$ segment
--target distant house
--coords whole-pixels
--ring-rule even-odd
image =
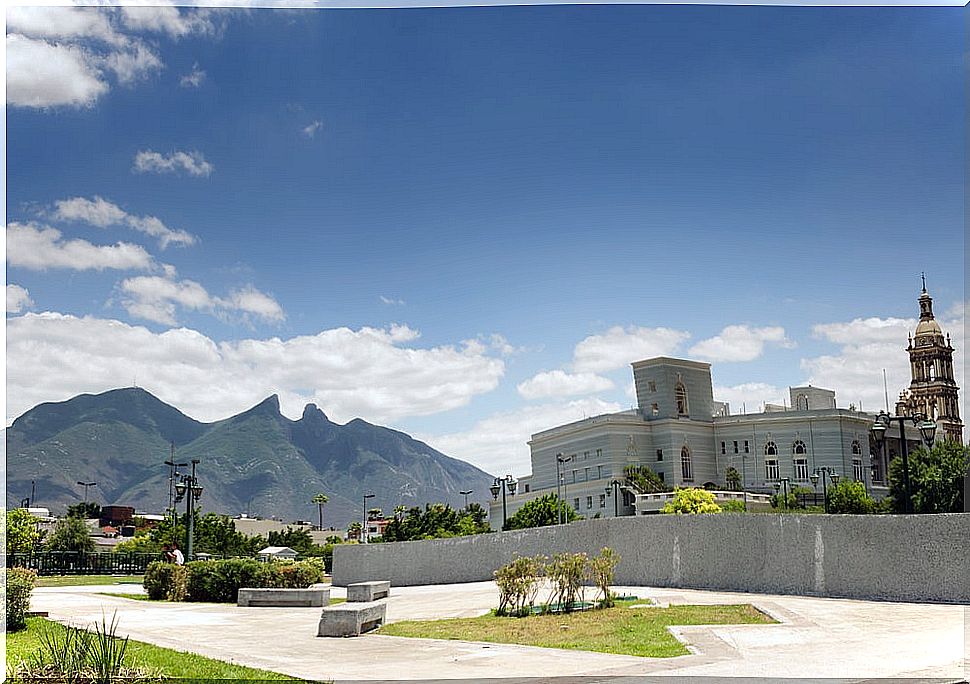
[[[289,547],[272,546],[268,546],[259,551],[257,554],[260,560],[266,561],[276,559],[294,559],[299,555],[297,551]]]

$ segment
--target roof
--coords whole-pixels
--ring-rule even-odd
[[[272,546],[268,546],[258,552],[258,555],[298,555],[298,552],[289,547]]]

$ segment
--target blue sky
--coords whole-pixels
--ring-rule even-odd
[[[751,411],[782,398],[788,385],[810,382],[836,389],[841,404],[882,405],[881,368],[889,369],[892,395],[908,383],[904,338],[914,319],[921,269],[957,346],[963,339],[964,48],[960,9],[613,6],[552,6],[382,10],[226,10],[28,8],[7,13],[7,168],[8,422],[35,403],[136,383],[202,420],[225,417],[277,391],[290,418],[312,400],[340,423],[357,416],[412,432],[443,451],[491,470],[527,473],[530,433],[569,419],[631,406],[629,362],[660,353],[712,361],[717,395]]]

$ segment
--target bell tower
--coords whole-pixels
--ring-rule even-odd
[[[932,299],[925,288],[925,276],[923,276],[923,288],[919,298],[920,318],[914,335],[910,337],[907,349],[910,359],[912,381],[904,400],[910,412],[921,412],[937,421],[943,439],[963,443],[963,425],[959,413],[959,388],[955,382],[952,359],[954,350],[948,333],[945,337],[933,314]]]

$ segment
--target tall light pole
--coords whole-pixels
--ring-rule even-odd
[[[905,431],[905,423],[910,422],[916,426],[924,442],[931,448],[933,444],[937,427],[936,422],[922,413],[917,413],[907,416],[893,416],[884,411],[880,411],[876,418],[871,430],[876,442],[881,444],[885,438],[887,430],[892,423],[898,423],[900,432],[904,487],[906,496],[905,513],[913,513],[913,507],[908,458],[909,454]]]
[[[193,555],[194,533],[194,508],[203,491],[203,487],[199,485],[195,467],[200,463],[200,459],[191,459],[191,475],[183,474],[179,482],[175,486],[178,501],[185,496],[186,502],[187,529],[186,534],[186,552],[185,557],[187,561],[192,559]]]
[[[567,520],[563,519],[566,517],[562,507],[566,499],[566,486],[564,465],[571,460],[571,457],[565,457],[561,452],[556,454],[557,462],[557,496],[561,496],[558,503],[557,516],[558,524],[562,525]]]
[[[816,468],[810,477],[813,486],[816,490],[816,506],[817,504],[817,485],[820,475],[823,486],[823,506],[825,514],[829,512],[829,506],[827,496],[827,488],[826,475],[832,480],[833,485],[837,485],[841,476],[832,468],[827,466]]]
[[[472,490],[463,490],[458,493],[464,496],[464,510],[467,511],[468,509],[468,495],[474,492]]]
[[[502,527],[505,527],[507,520],[507,507],[506,492],[511,496],[515,495],[517,486],[517,481],[510,474],[503,478],[495,478],[489,489],[493,497],[496,501],[500,492],[502,497],[503,522]]]
[[[362,520],[361,539],[361,543],[367,543],[367,500],[376,496],[372,493],[370,494],[364,494],[362,497]]]
[[[170,471],[169,484],[170,484],[169,493],[169,502],[168,509],[173,513],[173,535],[177,522],[177,514],[175,508],[175,487],[178,476],[178,468],[187,466],[187,463],[183,463],[175,462],[174,457],[174,443],[172,443],[172,456],[171,460],[167,460],[163,463],[169,467]]]
[[[619,488],[621,484],[618,480],[615,479],[610,482],[610,487],[606,490],[608,494],[612,494],[614,501],[614,517],[619,517],[618,510]]]
[[[88,498],[88,487],[97,485],[97,483],[92,481],[92,482],[77,481],[77,484],[84,487],[84,499],[85,509],[86,511],[86,506]]]

